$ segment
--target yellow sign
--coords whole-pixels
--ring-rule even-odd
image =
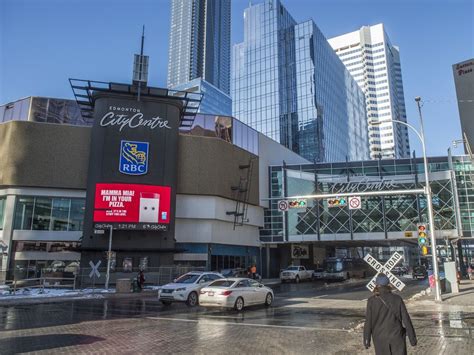
[[[413,232],[407,231],[404,233],[405,238],[406,237],[413,237]]]

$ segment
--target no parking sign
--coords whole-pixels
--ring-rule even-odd
[[[349,208],[350,210],[357,209],[361,209],[361,197],[359,196],[352,196],[354,197],[349,197],[348,201],[349,203]]]
[[[279,201],[278,202],[278,209],[280,212],[284,212],[288,211],[289,207],[288,201],[286,200],[281,200]]]

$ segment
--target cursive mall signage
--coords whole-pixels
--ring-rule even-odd
[[[355,182],[336,183],[332,185],[331,192],[335,194],[342,193],[362,192],[371,191],[380,191],[389,190],[397,188],[397,184],[395,180],[390,180],[370,181],[369,178],[363,178],[362,180]]]
[[[158,128],[171,129],[168,121],[158,116],[146,119],[142,118],[145,116],[138,109],[126,107],[118,107],[108,106],[110,111],[105,114],[100,121],[100,126],[104,127],[111,126],[118,126],[120,132],[126,127],[133,129],[140,127],[146,127],[152,130]],[[134,114],[132,115],[122,113],[118,114],[114,113],[114,110],[124,112],[130,112]]]

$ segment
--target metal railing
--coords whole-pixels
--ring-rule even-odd
[[[72,288],[74,291],[76,288],[76,276],[67,278],[65,277],[46,277],[34,278],[11,280],[6,280],[4,283],[5,285],[10,286],[10,293],[16,294],[17,289],[28,288],[39,288],[41,289],[40,293],[43,293],[45,288]]]
[[[104,287],[106,275],[106,267],[99,267],[96,272],[90,267],[76,268],[74,270],[61,268],[52,269],[48,268],[24,271],[15,270],[11,272],[7,271],[3,271],[3,276],[0,280],[0,285],[8,285],[15,291],[24,287],[32,288],[39,287],[43,289],[49,287],[63,288],[68,287],[73,289],[100,288]],[[193,271],[205,271],[206,267],[180,266],[164,266],[160,267],[147,267],[144,271],[146,286],[160,286],[171,282],[175,279],[184,274]],[[133,280],[137,278],[140,268],[136,267],[130,269],[128,268],[111,268],[109,285],[114,288],[117,280],[126,278]]]

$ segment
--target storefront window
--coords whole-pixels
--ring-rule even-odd
[[[6,201],[6,197],[0,197],[0,230],[3,230],[4,218],[4,213]]]
[[[85,207],[85,199],[58,198],[40,197],[25,197],[23,196],[18,198],[15,212],[14,229],[25,230],[43,230],[66,231],[78,231],[83,230],[83,223]]]
[[[72,231],[82,231],[83,229],[84,218],[85,208],[85,200],[83,199],[71,199],[70,221],[69,230]]]
[[[14,228],[24,230],[31,230],[32,224],[32,220],[34,204],[34,197],[20,197],[17,202],[15,213]]]
[[[47,198],[42,197],[35,199],[35,206],[33,216],[33,225],[32,230],[49,230],[50,228],[51,217],[52,207],[52,198]]]
[[[53,200],[51,220],[52,224],[51,229],[57,231],[68,231],[68,220],[71,200],[66,198],[54,198]]]

